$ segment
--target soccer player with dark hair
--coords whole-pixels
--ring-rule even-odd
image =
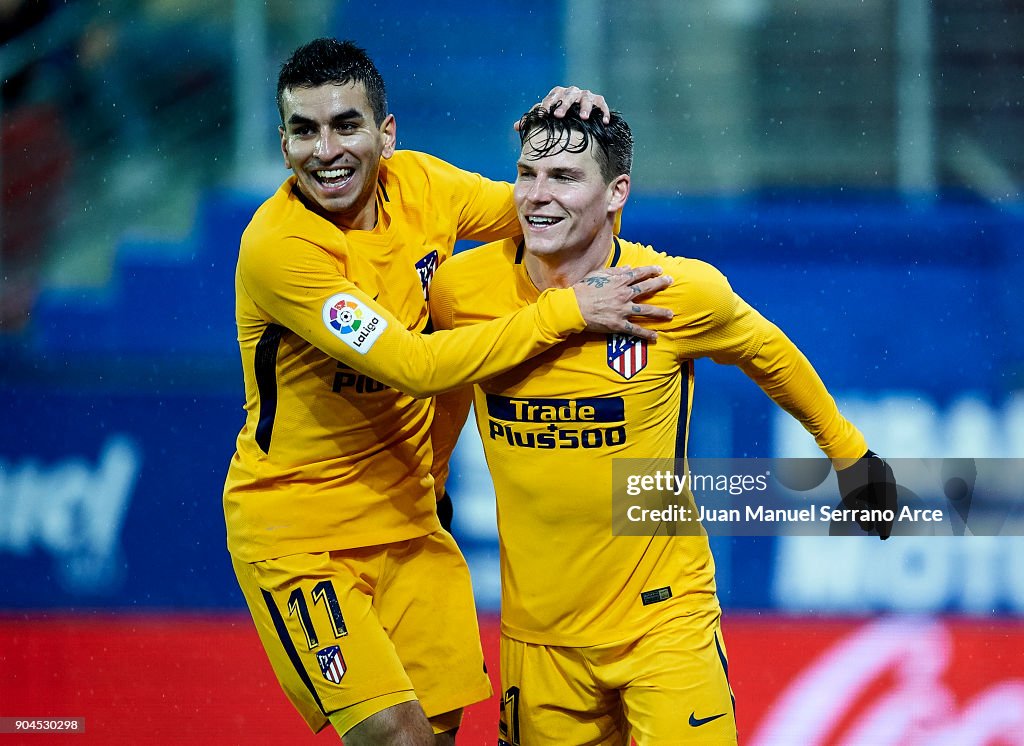
[[[281,686],[315,732],[332,723],[348,745],[452,743],[464,706],[489,697],[467,565],[449,533],[441,528],[435,506],[430,429],[434,406],[431,394],[497,374],[587,328],[655,335],[634,325],[629,316],[669,317],[667,312],[637,303],[635,298],[668,285],[655,268],[598,271],[569,289],[557,289],[502,318],[471,329],[425,335],[429,325],[427,298],[433,273],[450,255],[455,239],[493,240],[519,231],[510,185],[490,181],[421,153],[396,150],[396,119],[387,110],[384,82],[366,53],[351,43],[321,38],[297,49],[281,70],[277,91],[283,161],[293,173],[256,212],[242,237],[236,275],[236,316],[246,395],[246,422],[238,437],[223,491],[228,543],[238,581]],[[590,106],[604,100],[576,90],[571,95]]]
[[[443,450],[454,440],[472,400],[497,498],[502,589],[501,650],[502,709],[499,744],[609,744],[736,743],[737,733],[711,553],[706,534],[675,537],[664,524],[651,536],[613,536],[612,459],[684,459],[694,387],[694,360],[703,357],[738,367],[806,428],[838,468],[882,467],[858,500],[895,500],[890,470],[868,450],[862,434],[843,416],[808,361],[782,332],[736,295],[722,274],[706,262],[669,256],[613,235],[614,217],[629,198],[633,140],[623,117],[581,119],[575,106],[561,119],[542,106],[525,114],[518,129],[522,143],[514,192],[523,237],[499,241],[455,257],[436,273],[430,301],[435,326],[462,330],[528,306],[551,289],[568,287],[596,269],[657,262],[675,281],[651,300],[675,312],[672,320],[652,325],[660,332],[656,344],[627,334],[581,334],[467,390],[440,396],[434,446]],[[868,526],[886,538],[892,525]]]

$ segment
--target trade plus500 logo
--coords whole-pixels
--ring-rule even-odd
[[[488,434],[492,440],[504,439],[510,446],[536,449],[593,448],[623,445],[627,439],[623,401],[622,397],[566,399],[511,398],[487,394]]]
[[[327,328],[337,337],[361,354],[366,354],[387,327],[387,322],[379,316],[368,306],[353,296],[346,294],[336,294],[326,301],[323,308],[323,320]]]

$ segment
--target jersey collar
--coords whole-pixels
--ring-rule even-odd
[[[617,267],[621,258],[621,247],[617,236],[613,236],[613,248],[610,261],[607,267]],[[518,243],[515,258],[515,264],[522,265],[525,252],[525,239],[521,238]]]

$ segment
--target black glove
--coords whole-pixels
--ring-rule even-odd
[[[865,516],[858,515],[856,519],[858,524],[863,531],[870,534],[877,534],[882,541],[891,535],[894,517],[898,510],[897,493],[894,475],[889,465],[869,449],[864,455],[851,466],[837,471],[837,479],[842,500],[839,509],[862,511],[869,510],[890,511],[891,519],[870,520]]]
[[[450,533],[453,515],[453,505],[449,495],[446,490],[443,497],[437,501],[437,513],[442,527]]]

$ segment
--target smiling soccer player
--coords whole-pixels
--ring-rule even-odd
[[[663,524],[653,536],[613,536],[612,463],[615,458],[668,459],[685,457],[694,385],[694,360],[703,357],[738,367],[804,425],[839,467],[860,462],[868,449],[860,432],[843,417],[808,361],[782,332],[737,296],[721,273],[705,262],[668,256],[614,236],[614,219],[629,197],[633,139],[621,115],[583,120],[573,107],[563,119],[539,107],[524,115],[519,128],[522,145],[514,193],[523,237],[494,243],[455,257],[437,272],[429,303],[437,327],[463,329],[527,306],[549,289],[567,287],[597,268],[656,263],[675,279],[671,287],[654,295],[651,301],[674,311],[674,319],[654,325],[660,335],[655,343],[630,335],[582,334],[464,392],[441,397],[446,414],[435,421],[435,448],[452,441],[472,399],[497,497],[502,587],[501,651],[502,709],[499,744],[582,743],[662,743],[733,744],[738,736],[708,536],[673,536]]]
[[[237,327],[245,389],[245,417],[223,490],[228,546],[238,580],[273,668],[287,695],[314,732],[332,723],[349,746],[400,742],[411,744],[453,743],[463,707],[489,696],[468,569],[451,535],[439,524],[431,469],[435,463],[429,435],[434,392],[499,373],[591,325],[624,331],[636,328],[632,316],[667,312],[637,305],[635,298],[665,285],[656,268],[600,272],[569,290],[554,290],[526,308],[478,328],[428,335],[427,299],[434,270],[447,260],[457,239],[491,240],[515,233],[517,224],[511,186],[465,172],[426,154],[395,149],[396,119],[387,110],[383,79],[364,51],[350,43],[321,38],[299,48],[282,68],[277,87],[282,157],[292,174],[258,210],[242,236],[235,281]]]

